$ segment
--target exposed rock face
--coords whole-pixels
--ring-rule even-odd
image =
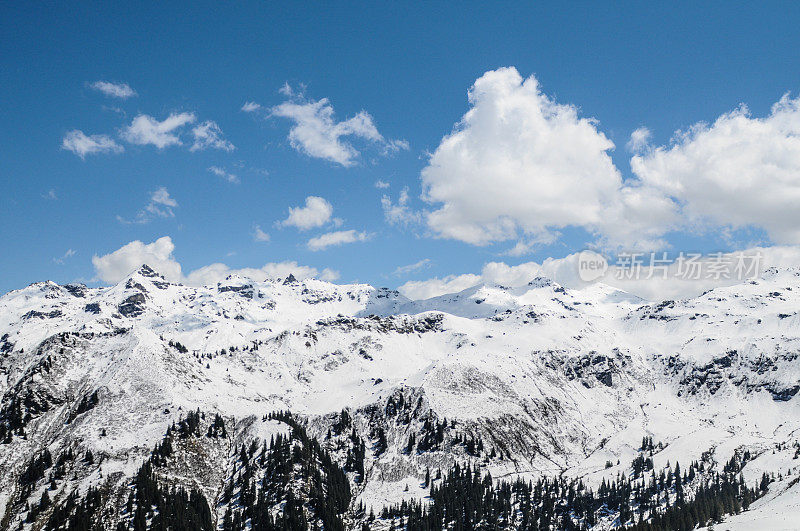
[[[122,303],[117,306],[118,312],[124,317],[136,317],[144,313],[146,303],[147,299],[143,293],[136,293],[126,298]]]
[[[159,278],[163,279],[163,277],[150,267],[145,264],[140,267],[138,274],[146,278]]]
[[[31,310],[22,316],[23,319],[32,319],[36,318],[41,319],[51,319],[63,316],[61,310],[55,309],[48,312],[43,312],[35,310]]]
[[[255,294],[254,290],[252,285],[243,285],[239,286],[221,286],[217,289],[220,293],[231,292],[235,293],[245,298],[249,299],[253,299]]]
[[[70,294],[76,297],[82,298],[86,296],[87,291],[87,287],[82,284],[68,284],[63,286]]]

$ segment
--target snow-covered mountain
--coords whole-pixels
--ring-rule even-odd
[[[540,276],[522,288],[484,285],[423,301],[410,301],[397,292],[361,284],[336,285],[317,280],[229,278],[217,285],[198,288],[170,283],[146,265],[118,284],[104,289],[42,282],[0,297],[0,529],[55,527],[82,511],[90,528],[133,529],[165,517],[166,509],[155,503],[143,508],[146,481],[192,491],[185,504],[206,508],[216,528],[260,528],[255,515],[243,511],[249,497],[264,499],[274,515],[287,514],[295,503],[310,526],[334,527],[314,500],[314,480],[331,500],[334,478],[343,472],[348,495],[334,512],[346,528],[388,528],[403,521],[380,517],[381,510],[411,499],[431,503],[431,487],[447,483],[429,473],[477,464],[495,480],[575,479],[596,493],[618,478],[643,478],[636,462],[647,458],[646,474],[692,468],[685,487],[664,486],[653,507],[632,501],[645,519],[698,493],[713,474],[734,471],[758,494],[747,512],[726,517],[733,529],[800,529],[798,494],[800,431],[800,270],[770,270],[759,280],[714,290],[692,299],[650,303],[600,283],[572,291]],[[276,474],[269,464],[287,436],[298,453],[280,488],[249,480],[251,475]],[[607,503],[589,519],[572,515],[584,528],[609,529],[640,521]],[[301,463],[308,461],[323,470],[316,481]]]

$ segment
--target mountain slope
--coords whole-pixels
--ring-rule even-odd
[[[229,278],[217,285],[195,288],[170,283],[144,265],[119,284],[105,288],[39,283],[0,297],[0,514],[0,529],[14,529],[26,519],[43,522],[64,507],[71,493],[82,496],[98,487],[103,506],[114,514],[103,525],[131,525],[140,494],[129,494],[131,478],[140,477],[140,489],[179,484],[198,507],[208,505],[209,521],[219,526],[243,512],[241,473],[264,474],[271,439],[282,433],[299,451],[297,476],[280,486],[252,488],[272,497],[273,516],[287,513],[287,499],[304,500],[297,509],[304,522],[352,527],[363,524],[369,512],[429,494],[429,471],[478,464],[495,479],[577,478],[595,491],[613,477],[634,477],[636,458],[650,458],[655,471],[702,462],[705,477],[748,452],[740,471],[750,487],[761,481],[764,473],[783,475],[753,507],[792,507],[793,452],[798,444],[800,372],[798,363],[800,272],[771,270],[755,282],[715,290],[693,299],[649,304],[602,284],[572,291],[540,277],[520,289],[486,285],[425,301],[410,301],[396,292],[359,285],[335,285],[315,280]],[[325,512],[338,505],[291,485],[318,484],[324,493],[340,468],[348,481],[347,509],[334,517]],[[623,514],[606,509],[607,515],[592,524],[599,530],[620,525]],[[298,472],[329,460],[328,471],[317,479]],[[241,448],[266,446],[263,461],[241,456]],[[59,457],[72,454],[64,478],[53,478]],[[227,437],[206,436],[218,415]],[[177,454],[153,458],[167,438]],[[199,410],[197,425],[185,433],[177,428]],[[44,491],[52,502],[37,512]],[[656,442],[652,449],[643,451],[643,437]],[[789,460],[769,462],[773,451]],[[276,411],[292,411],[292,417],[275,417]],[[371,525],[378,528],[389,523],[378,518]]]

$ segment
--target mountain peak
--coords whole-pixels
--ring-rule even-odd
[[[146,264],[142,264],[136,272],[140,275],[149,278],[165,278],[158,273],[152,268]]]
[[[549,277],[542,275],[538,274],[526,285],[534,288],[539,288],[551,286],[551,285],[556,284]]]

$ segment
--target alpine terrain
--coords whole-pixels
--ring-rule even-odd
[[[43,282],[3,295],[0,307],[0,529],[80,529],[254,529],[594,529],[800,529],[800,270],[768,270],[757,280],[708,292],[695,298],[651,303],[599,283],[575,291],[538,276],[522,287],[483,285],[429,300],[411,301],[397,292],[361,284],[338,285],[316,280],[228,278],[215,286],[193,287],[170,283],[145,264],[116,286],[101,288]]]

